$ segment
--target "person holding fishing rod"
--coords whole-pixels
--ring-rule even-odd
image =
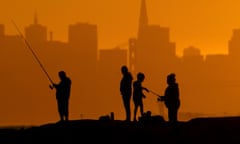
[[[145,77],[145,75],[141,72],[140,71],[137,75],[137,80],[133,82],[133,99],[135,107],[134,110],[134,122],[136,122],[137,121],[136,116],[138,108],[139,107],[140,107],[140,111],[142,118],[144,114],[143,100],[141,99],[145,98],[146,98],[146,97],[143,92],[143,90],[147,91],[148,92],[150,91],[146,88],[142,86],[142,82],[144,81]]]
[[[60,71],[59,70],[58,75],[60,79],[60,82],[58,84],[54,83],[51,85],[50,86],[51,89],[55,88],[56,90],[56,96],[58,108],[58,112],[60,117],[60,122],[68,121],[69,111],[69,102],[71,87],[71,79],[68,77],[67,77],[65,72],[64,71]]]
[[[166,108],[167,106],[168,111],[168,115],[169,123],[174,125],[176,124],[178,120],[177,116],[180,105],[179,92],[178,82],[177,84],[176,82],[175,75],[174,73],[170,73],[167,77],[167,83],[168,85],[165,90],[164,96],[159,96],[158,100],[160,101],[164,101]]]
[[[47,77],[51,84],[50,87],[51,89],[55,88],[56,90],[56,96],[58,108],[58,110],[60,118],[60,122],[67,121],[68,121],[68,109],[69,101],[71,86],[71,82],[70,78],[67,77],[65,72],[63,71],[59,71],[58,75],[59,75],[60,80],[59,84],[54,83],[38,57],[31,47],[30,45],[23,35],[20,30],[17,26],[15,22],[12,19],[12,22],[14,25],[19,34],[19,37],[23,39],[26,47],[27,48],[29,49],[31,53],[34,57],[37,62],[40,66],[42,70]]]

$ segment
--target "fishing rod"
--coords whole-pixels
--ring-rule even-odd
[[[158,94],[159,93],[157,93],[153,91],[148,89],[150,93],[151,93],[158,97],[157,100],[159,101],[163,101],[163,96]]]
[[[147,89],[148,91],[149,92],[158,97],[161,97],[161,95],[149,89]]]
[[[160,95],[155,92],[151,90],[149,90],[149,92],[159,97],[162,96]]]
[[[26,45],[25,46],[30,50],[34,57],[37,61],[40,66],[47,77],[50,82],[51,82],[52,85],[53,83],[53,82],[46,70],[43,66],[36,54],[35,54],[33,50],[30,46],[30,45],[27,40],[26,40],[21,32],[14,21],[12,19],[12,22],[14,25],[19,34],[19,35],[24,41]]]

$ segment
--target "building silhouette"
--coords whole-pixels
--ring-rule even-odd
[[[0,39],[2,42],[5,35],[5,34],[4,31],[5,33],[4,26],[3,24],[2,24],[0,24]]]
[[[145,80],[147,81],[151,80],[149,84],[152,85],[150,84],[157,86],[162,80],[158,78],[162,74],[164,77],[167,73],[167,71],[175,71],[175,66],[177,58],[175,49],[175,43],[171,42],[170,43],[170,39],[169,28],[163,27],[156,25],[152,25],[148,24],[148,18],[147,13],[146,4],[145,0],[142,0],[141,8],[140,12],[139,23],[138,38],[137,36],[135,50],[131,51],[134,52],[135,66],[135,73],[139,71],[145,71],[143,72],[147,75],[145,76],[151,76]],[[155,88],[157,87],[152,86],[150,87]]]
[[[99,101],[102,97],[100,95],[96,93],[97,89],[97,67],[98,43],[97,26],[93,24],[85,23],[78,23],[70,25],[69,24],[68,35],[68,42],[69,48],[71,52],[70,60],[75,66],[74,70],[74,74],[73,74],[75,78],[74,81],[76,81],[78,86],[76,94],[80,98],[79,102],[75,102],[83,112],[84,113],[93,113],[96,111],[92,109],[94,108],[88,109],[93,111],[89,112],[85,107],[82,107],[84,103],[88,103],[90,107],[96,107],[99,105]]]
[[[47,27],[42,25],[38,23],[38,19],[37,14],[35,14],[34,19],[34,20],[33,24],[31,24],[25,28],[25,37],[29,44],[33,47],[41,48],[42,47],[45,45],[46,45],[47,39]]]
[[[128,66],[135,79],[138,72],[143,72],[146,77],[144,82],[144,86],[162,95],[166,86],[165,78],[167,74],[172,72],[176,73],[180,89],[181,106],[180,111],[190,113],[203,113],[208,112],[208,114],[219,113],[219,111],[224,111],[235,112],[239,103],[237,100],[240,94],[240,69],[237,62],[240,61],[240,29],[234,29],[228,44],[228,54],[214,54],[203,56],[199,48],[192,46],[185,48],[182,57],[176,56],[176,44],[170,41],[170,28],[149,24],[148,19],[146,1],[142,0],[138,28],[138,33],[136,38],[128,38],[128,49],[119,48],[103,49],[98,49],[98,36],[97,25],[86,23],[78,23],[69,25],[68,30],[68,42],[54,41],[52,31],[49,34],[50,39],[47,39],[48,35],[47,27],[39,24],[36,14],[33,23],[25,28],[25,37],[40,57],[44,65],[47,69],[54,80],[57,79],[56,73],[61,69],[65,69],[71,76],[73,83],[73,99],[71,103],[72,109],[78,109],[75,114],[80,116],[87,117],[92,113],[101,113],[98,115],[94,115],[95,118],[102,114],[115,112],[116,118],[124,118],[124,111],[119,90],[119,84],[121,77],[120,67],[124,64]],[[26,76],[6,79],[6,81],[14,82],[16,80],[21,82],[21,85],[28,85],[26,78],[33,79],[43,75],[30,54],[26,54],[25,45],[17,35],[6,35],[4,25],[0,25],[0,42],[2,49],[1,65],[10,71]],[[156,97],[151,94],[147,94],[147,98],[144,102],[146,110],[151,110],[155,114],[165,115],[163,103],[156,103]],[[37,92],[37,88],[28,89],[26,94],[33,95]],[[15,48],[14,54],[7,51],[12,48]],[[34,97],[29,97],[29,103],[34,101]],[[3,55],[9,55],[9,58],[3,58]],[[19,58],[19,54],[23,55],[24,59]],[[31,63],[35,67],[28,67]],[[8,60],[10,63],[3,63]],[[34,108],[37,106],[30,105]],[[13,65],[17,67],[8,66]],[[12,94],[15,94],[13,90]],[[14,59],[14,61],[9,60]]]
[[[102,113],[104,114],[117,111],[123,111],[122,113],[118,113],[115,118],[123,117],[125,116],[122,108],[123,106],[121,97],[120,92],[120,87],[121,73],[121,69],[120,69],[122,65],[127,65],[127,51],[128,50],[117,47],[116,48],[99,50],[99,54],[98,69],[97,68],[98,76],[97,80],[98,82],[98,94],[101,98],[101,103],[98,105],[102,108]]]
[[[140,72],[140,71],[146,75],[145,84],[147,88],[162,92],[165,85],[165,76],[171,71],[177,71],[176,66],[178,58],[176,55],[176,50],[175,43],[171,42],[170,39],[169,28],[149,24],[148,19],[146,1],[142,0],[141,3],[141,7],[138,28],[138,36],[135,42],[135,46],[131,46],[135,49],[131,49],[130,55],[135,55],[131,58],[135,60],[134,67],[134,73]],[[149,104],[145,104],[150,106],[153,101],[149,101]],[[157,104],[156,107],[157,109]]]

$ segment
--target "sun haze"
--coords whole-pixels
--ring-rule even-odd
[[[238,46],[236,40],[240,31],[234,30],[240,28],[239,8],[240,2],[236,0],[211,1],[207,0],[196,1],[186,0],[179,1],[175,0],[146,0],[146,11],[147,21],[146,26],[149,31],[140,32],[141,20],[141,0],[63,0],[59,1],[55,0],[48,1],[44,0],[4,0],[0,6],[0,23],[4,25],[1,54],[2,95],[0,99],[0,112],[1,116],[0,125],[23,125],[41,124],[58,119],[55,97],[55,92],[48,88],[49,81],[37,62],[19,37],[14,37],[18,34],[12,22],[13,19],[29,41],[33,40],[31,44],[53,80],[58,83],[57,72],[63,68],[71,78],[73,86],[70,105],[70,119],[89,118],[97,118],[112,111],[116,112],[117,118],[122,119],[123,108],[119,90],[119,81],[121,77],[120,68],[121,64],[129,64],[134,76],[139,71],[143,70],[146,74],[146,85],[162,94],[165,86],[165,77],[169,72],[176,71],[179,82],[183,95],[182,107],[181,111],[186,112],[218,114],[227,113],[238,113],[237,98],[238,80],[237,73],[239,68],[234,69],[238,51],[234,48]],[[36,42],[30,34],[31,28],[27,33],[27,28],[36,24],[43,26],[43,35],[37,34],[43,41],[47,41],[46,45]],[[146,109],[152,109],[157,115],[159,108],[154,96],[146,100]],[[215,95],[221,93],[214,90],[223,89],[222,95],[229,95],[228,91],[233,91],[233,95],[229,96],[228,107],[225,106],[226,96],[219,99]],[[168,50],[146,51],[142,51],[148,46],[158,48],[163,45]],[[197,56],[198,67],[188,58],[192,56]],[[205,97],[197,102],[198,98],[209,92],[215,97]],[[129,52],[136,54],[133,61],[128,56]],[[214,89],[207,87],[199,88],[207,82]],[[132,46],[140,47],[137,51],[132,49],[125,51]],[[204,108],[200,107],[205,100],[209,100]],[[164,41],[154,41],[159,35]],[[215,84],[220,82],[228,82],[216,87]],[[195,94],[193,90],[201,90],[200,94]],[[150,66],[154,64],[159,65],[158,69]],[[96,91],[88,88],[96,86]],[[99,70],[97,74],[93,73],[95,69]],[[75,49],[82,46],[86,47],[83,49]],[[76,37],[83,40],[80,43]],[[214,106],[210,102],[217,102]],[[227,66],[228,71],[224,73],[227,68],[222,66]],[[105,73],[110,69],[111,73]],[[224,79],[218,80],[219,76]],[[84,58],[88,59],[86,64]],[[167,63],[170,57],[171,62]],[[233,73],[232,77],[227,77]],[[98,82],[94,81],[100,78]],[[82,34],[90,34],[88,36]]]
[[[99,25],[98,26],[99,32],[99,48],[110,48],[125,42],[127,38],[136,36],[139,13],[140,0],[133,0],[129,1],[125,0],[118,0],[114,1],[110,0],[79,0],[64,0],[60,1],[54,0],[49,1],[35,0],[34,1],[28,0],[17,1],[17,0],[3,1],[0,7],[1,22],[6,24],[6,31],[10,33],[16,33],[11,23],[11,19],[13,19],[22,27],[29,25],[35,12],[38,14],[41,24],[46,25],[49,31],[53,31],[55,40],[67,41],[67,25],[77,22],[87,22]],[[227,43],[230,38],[232,31],[232,29],[240,27],[239,11],[239,1],[235,0],[230,1],[226,0],[219,1],[215,0],[210,1],[206,0],[198,1],[184,0],[180,1],[174,0],[165,1],[161,0],[148,0],[147,3],[149,19],[151,24],[156,24],[170,28],[171,40],[177,43],[177,51],[180,56],[183,52],[183,49],[189,46],[194,46],[200,48],[204,54],[209,53],[227,53]],[[120,29],[124,27],[124,31]]]

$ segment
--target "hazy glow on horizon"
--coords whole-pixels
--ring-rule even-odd
[[[98,25],[99,44],[99,48],[112,48],[127,41],[130,37],[136,37],[140,5],[140,0],[133,0],[129,1],[125,0],[79,0],[63,0],[59,1],[55,0],[48,1],[44,0],[24,0],[20,1],[16,0],[3,1],[0,7],[0,14],[1,18],[0,23],[6,24],[6,34],[16,34],[15,30],[11,23],[11,19],[14,19],[22,28],[27,26],[32,23],[35,11],[38,15],[40,25],[41,24],[47,26],[48,31],[53,31],[54,35],[53,36],[54,40],[67,41],[67,35],[68,25],[78,22],[86,22]],[[170,37],[171,41],[176,43],[177,49],[177,53],[181,55],[185,47],[194,46],[201,49],[202,54],[222,53],[227,54],[228,42],[231,36],[233,29],[240,28],[240,20],[239,16],[240,12],[239,6],[240,2],[236,0],[224,0],[220,1],[214,0],[210,1],[206,0],[199,1],[183,0],[182,1],[172,0],[165,1],[161,0],[147,0],[148,13],[150,24],[154,24],[170,28]]]
[[[33,23],[35,12],[38,16],[38,23],[47,27],[48,32],[53,32],[53,40],[68,42],[68,25],[80,22],[84,22],[97,25],[98,31],[98,49],[113,48],[128,41],[129,38],[136,38],[138,29],[141,0],[63,0],[59,1],[55,0],[4,0],[0,6],[0,24],[4,24],[6,35],[16,35],[17,31],[11,21],[14,20],[22,31],[28,26]],[[236,0],[224,0],[220,1],[214,0],[203,0],[199,1],[183,0],[146,0],[148,14],[149,24],[157,25],[170,28],[170,41],[176,43],[176,50],[178,55],[182,55],[184,49],[191,46],[195,47],[200,49],[203,55],[210,54],[227,54],[228,50],[228,42],[231,38],[233,30],[240,28],[240,1]],[[6,48],[3,48],[2,66],[7,68],[0,74],[5,76],[2,78],[4,82],[9,82],[2,84],[6,94],[2,97],[1,102],[13,112],[15,117],[20,117],[19,121],[12,119],[11,114],[5,109],[4,105],[0,105],[0,113],[4,115],[6,119],[11,119],[9,123],[23,123],[31,124],[47,122],[58,119],[56,108],[55,93],[49,89],[44,75],[29,53],[24,49],[11,50]],[[75,118],[84,117],[95,115],[91,113],[83,115],[79,108],[79,100],[88,98],[81,95],[81,90],[78,95],[73,98],[74,103],[71,108],[77,110],[70,114]],[[55,70],[63,65],[57,65],[55,60],[49,59],[42,59],[47,61],[46,66],[52,67],[51,74],[55,80],[58,80],[57,74]],[[20,110],[24,110],[25,114],[35,120],[27,119],[21,120],[21,114],[18,108],[19,103],[24,103]],[[28,71],[30,65],[37,76],[24,73]],[[228,108],[236,113],[238,105],[235,105]],[[70,66],[72,71],[67,71],[70,76],[76,69]],[[21,77],[18,72],[19,68],[25,75]],[[28,65],[21,65],[24,58]],[[203,108],[203,112],[208,111],[208,108]],[[75,90],[78,89],[78,85],[74,85]],[[11,90],[13,84],[16,89]],[[34,112],[40,109],[41,113]],[[33,97],[37,95],[41,95],[41,97]],[[44,107],[44,105],[49,105],[49,107]],[[48,118],[40,117],[44,115]],[[7,58],[8,63],[4,62]],[[84,103],[85,106],[90,105]],[[106,103],[110,100],[105,100]],[[123,106],[118,109],[123,109]],[[53,65],[57,67],[52,68]]]

